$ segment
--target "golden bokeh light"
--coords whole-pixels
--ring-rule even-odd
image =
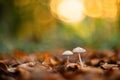
[[[78,22],[84,19],[85,16],[83,12],[84,12],[84,10],[81,0],[60,0],[62,1],[58,0],[52,0],[51,3],[50,8],[51,6],[51,10],[54,15],[56,15],[57,18],[65,22],[70,23]]]
[[[106,1],[108,0],[103,0],[102,2],[102,6],[103,12],[101,16],[101,17],[104,16],[106,18],[115,18],[117,15],[117,0],[112,0]]]
[[[115,18],[117,14],[117,8],[116,4],[117,2],[116,1],[118,0],[108,0],[110,1],[106,0],[84,0],[83,3],[84,1],[85,14],[88,16],[96,18]]]
[[[99,0],[84,0],[85,14],[91,17],[100,17],[102,12],[102,8],[101,1]]]

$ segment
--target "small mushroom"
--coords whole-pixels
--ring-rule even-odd
[[[69,56],[74,54],[73,53],[73,52],[69,50],[65,51],[64,51],[62,55],[68,56],[67,57],[67,63],[69,63]]]
[[[80,47],[77,47],[73,49],[74,54],[75,53],[78,53],[78,55],[81,67],[83,68],[83,63],[81,58],[80,53],[85,53],[87,51],[85,49]]]

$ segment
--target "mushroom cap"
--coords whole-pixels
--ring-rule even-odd
[[[80,47],[77,47],[73,49],[73,52],[76,53],[83,53],[87,51],[85,49]]]
[[[68,55],[66,56],[70,55],[73,55],[73,52],[69,50],[65,51],[61,54],[64,55]]]

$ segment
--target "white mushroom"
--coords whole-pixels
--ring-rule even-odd
[[[62,55],[68,56],[67,57],[67,63],[69,63],[69,56],[74,54],[73,53],[73,52],[69,50],[65,51],[64,51]]]
[[[85,49],[80,47],[77,47],[73,49],[74,54],[75,53],[78,53],[78,55],[81,67],[83,68],[83,63],[81,58],[80,53],[85,53],[87,51]]]

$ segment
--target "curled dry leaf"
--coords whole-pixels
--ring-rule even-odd
[[[16,67],[18,68],[22,68],[28,71],[32,71],[34,68],[34,66],[39,62],[29,62],[27,63],[22,64]]]
[[[57,65],[58,63],[59,62],[54,59],[50,57],[48,58],[46,58],[42,63],[43,65],[52,66],[52,67]]]
[[[111,64],[105,63],[104,64],[100,66],[104,69],[111,69],[119,66],[115,64]]]
[[[42,63],[43,65],[47,65],[47,66],[51,65],[50,58],[46,58]]]
[[[12,73],[15,73],[16,72],[16,68],[11,68],[13,67],[7,69],[7,70]]]
[[[54,60],[56,59],[50,58],[50,61],[52,66],[56,66],[58,63],[58,61]]]
[[[100,59],[96,59],[98,58],[94,59],[91,59],[90,63],[91,61],[91,65],[95,66],[99,65]]]

